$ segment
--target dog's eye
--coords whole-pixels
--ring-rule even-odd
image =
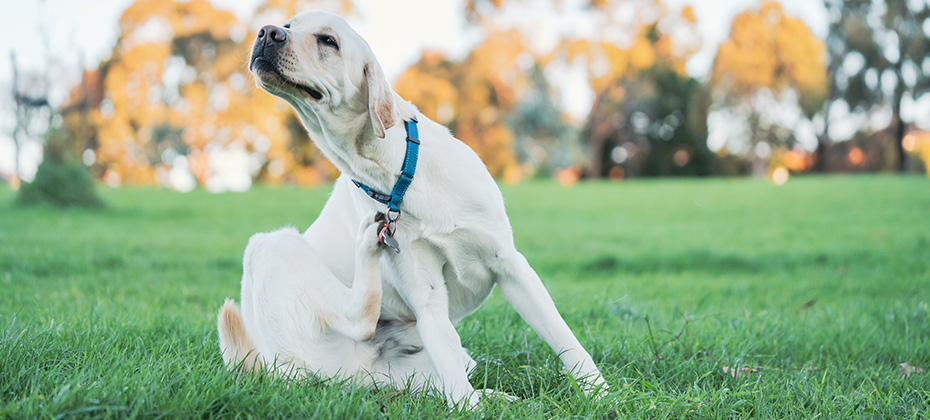
[[[319,35],[315,35],[319,43],[335,48],[338,52],[339,48],[339,47],[335,40],[332,36],[326,35],[321,35],[323,34]]]
[[[291,24],[289,23],[285,23],[283,26],[283,28],[289,29],[291,26]]]

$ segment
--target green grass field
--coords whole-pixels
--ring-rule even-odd
[[[519,402],[487,401],[478,412],[453,412],[452,417],[539,418],[925,418],[930,414],[930,374],[902,374],[900,363],[930,369],[930,182],[926,178],[885,176],[794,178],[781,188],[760,180],[734,179],[582,183],[570,188],[536,181],[503,188],[518,246],[541,275],[566,321],[595,358],[612,387],[607,398],[591,401],[578,394],[553,353],[496,292],[479,311],[456,326],[465,345],[479,363],[471,383],[519,396]],[[224,370],[217,343],[214,317],[224,297],[238,298],[241,255],[250,234],[290,224],[304,229],[322,208],[329,188],[307,190],[258,188],[244,194],[179,193],[146,189],[102,190],[109,209],[99,211],[16,208],[12,191],[0,190],[0,418],[171,417],[392,418],[449,417],[442,399],[386,389],[370,390],[311,380],[295,382],[238,376]]]

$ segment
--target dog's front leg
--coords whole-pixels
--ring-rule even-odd
[[[467,378],[465,353],[461,346],[461,341],[449,317],[448,294],[442,271],[444,259],[439,251],[433,246],[420,239],[402,247],[403,252],[399,254],[390,253],[392,266],[398,275],[394,276],[397,291],[405,302],[412,310],[416,318],[418,332],[425,350],[439,380],[439,385],[445,398],[452,407],[466,402],[470,408],[475,406],[480,395],[475,392]]]
[[[382,283],[378,262],[382,251],[379,244],[378,235],[378,222],[375,218],[375,212],[364,217],[358,230],[356,242],[356,250],[354,280],[351,288],[346,290],[342,284],[337,281],[333,281],[333,287],[338,292],[330,294],[326,302],[332,305],[329,318],[332,327],[344,335],[356,341],[368,341],[373,337],[379,317],[382,292]]]
[[[601,393],[607,389],[604,380],[590,355],[582,346],[558,312],[555,305],[541,280],[522,254],[513,249],[512,253],[504,258],[512,271],[511,276],[502,276],[498,281],[498,285],[504,297],[516,310],[521,316],[559,356],[567,370],[580,381],[586,394]]]

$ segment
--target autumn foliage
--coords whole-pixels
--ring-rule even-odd
[[[786,101],[785,93],[793,93],[794,100],[805,116],[810,118],[821,109],[828,92],[827,58],[825,46],[801,20],[788,16],[779,3],[770,0],[762,3],[758,9],[751,9],[737,15],[732,22],[729,36],[719,47],[712,67],[711,82],[727,99],[718,104],[718,108],[728,107],[744,119],[748,128],[749,140],[748,156],[752,163],[752,174],[763,175],[768,171],[765,160],[770,150],[787,147],[791,130],[776,125],[765,112],[775,105]],[[769,163],[778,163],[777,157]]]
[[[514,137],[510,129],[506,126],[504,118],[515,106],[525,77],[516,58],[525,50],[521,36],[516,30],[489,33],[485,41],[476,46],[464,61],[452,62],[435,52],[425,52],[419,61],[400,76],[393,87],[401,96],[417,105],[426,116],[448,126],[458,138],[473,148],[484,161],[492,175],[501,176],[516,165],[513,148]]]
[[[713,81],[732,94],[746,100],[763,88],[777,92],[792,88],[799,95],[801,107],[810,113],[818,109],[826,94],[827,89],[826,52],[823,42],[815,36],[801,20],[786,15],[780,4],[773,1],[765,1],[758,10],[749,10],[736,16],[732,22],[730,36],[719,46],[712,71]]]
[[[120,36],[110,58],[89,75],[92,80],[91,102],[96,105],[88,114],[95,137],[93,167],[109,184],[157,182],[182,189],[198,184],[217,190],[247,188],[252,179],[229,175],[248,167],[249,176],[267,182],[289,181],[312,184],[333,175],[334,170],[309,143],[305,133],[285,103],[255,88],[245,66],[254,35],[230,12],[218,9],[206,0],[177,1],[137,0],[122,15],[119,21]],[[295,2],[273,1],[262,7],[259,12],[285,14],[294,11]]]
[[[648,114],[689,126],[669,146],[657,142],[652,149],[668,151],[657,171],[662,175],[673,162],[691,161],[706,151],[707,94],[684,70],[688,59],[701,47],[693,8],[671,9],[659,0],[557,2],[541,5],[529,0],[470,0],[464,3],[465,17],[479,39],[461,59],[427,50],[393,82],[395,90],[429,117],[446,126],[480,155],[493,175],[515,181],[534,172],[538,162],[564,162],[569,171],[603,177],[614,163],[608,154],[619,140],[603,141],[631,124],[628,120],[642,105],[662,110]],[[249,29],[265,22],[280,22],[302,9],[324,6],[353,20],[361,16],[352,1],[267,0],[256,10],[252,22],[244,22],[206,0],[136,0],[119,18],[119,38],[109,58],[84,76],[84,82],[72,92],[71,104],[86,104],[87,112],[64,115],[63,130],[82,140],[75,142],[95,174],[110,184],[157,183],[185,190],[199,184],[213,190],[248,188],[252,181],[312,184],[336,177],[336,171],[314,146],[286,103],[254,87],[245,65],[254,35]],[[727,95],[728,106],[751,107],[758,92],[797,92],[798,103],[808,115],[818,108],[826,93],[825,49],[799,19],[787,16],[777,2],[768,1],[735,17],[729,37],[719,48],[712,70],[712,85]],[[576,120],[561,111],[562,82],[559,76],[579,67],[595,99],[588,120]],[[574,14],[600,30],[562,30],[551,42],[541,43],[535,33],[539,24],[521,13],[528,7],[546,8],[551,15]],[[526,159],[527,143],[562,159]],[[563,139],[548,141],[545,137],[566,137],[587,152],[565,152]],[[659,101],[671,88],[681,99],[672,107]],[[764,140],[764,132],[753,133],[753,144]],[[652,136],[650,141],[665,137],[628,131],[634,136]]]

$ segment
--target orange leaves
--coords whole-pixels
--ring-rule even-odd
[[[776,67],[776,57],[773,53],[774,39],[773,31],[765,25],[764,20],[760,15],[745,12],[735,17],[732,24],[730,37],[719,46],[714,65],[712,76],[715,82],[731,85],[730,89],[741,91],[774,86]]]
[[[826,58],[824,43],[813,35],[801,20],[787,16],[777,2],[767,1],[756,11],[746,11],[736,16],[732,21],[730,37],[719,46],[712,70],[712,81],[738,97],[749,98],[759,89],[778,91],[789,88],[797,91],[801,98],[801,105],[809,110],[816,108],[825,96],[827,87]]]
[[[269,12],[282,22],[301,11],[314,9],[326,11],[346,17],[358,12],[354,0],[264,0],[255,15],[269,17]],[[268,20],[263,23],[271,23]]]
[[[177,38],[198,33],[208,33],[215,38],[221,38],[227,35],[231,25],[237,22],[235,16],[227,11],[216,9],[208,0],[192,0],[184,2],[157,0],[137,0],[127,8],[119,20],[122,36],[130,35],[135,29],[146,28],[146,24],[157,22],[168,26],[158,29],[171,31],[167,36]]]
[[[615,81],[631,73],[635,68],[632,62],[632,49],[622,49],[610,42],[593,41],[581,39],[564,41],[556,52],[557,55],[564,54],[564,60],[570,62],[582,62],[588,70],[588,78],[592,89],[596,92],[601,92],[613,85]],[[652,53],[643,49],[641,44],[636,53],[639,65],[654,59]]]
[[[631,69],[638,72],[653,66],[655,64],[657,57],[657,52],[654,44],[649,41],[643,33],[640,33],[628,51],[630,61]]]
[[[681,12],[681,17],[691,24],[695,24],[697,21],[696,15],[694,14],[694,10],[692,6],[688,5],[683,8]]]
[[[479,84],[486,82],[492,84],[492,92],[494,99],[500,107],[508,109],[514,105],[516,93],[523,81],[522,70],[518,63],[519,57],[527,50],[522,36],[519,31],[513,29],[501,31],[493,31],[489,33],[485,41],[475,47],[466,59],[465,63],[471,70],[463,75],[469,84]]]
[[[460,62],[448,61],[437,52],[425,51],[419,62],[405,71],[394,85],[395,90],[403,97],[417,105],[426,116],[453,128],[456,136],[475,150],[485,163],[493,176],[501,176],[509,169],[516,165],[513,149],[514,135],[505,123],[504,117],[517,103],[520,88],[525,83],[523,72],[518,62],[525,49],[521,34],[515,30],[492,31],[484,41],[475,47],[466,59]]]
[[[634,77],[658,65],[684,75],[686,61],[699,47],[694,9],[686,7],[674,14],[659,0],[609,0],[577,2],[537,2],[526,0],[466,0],[464,10],[469,23],[485,32],[485,40],[475,47],[464,61],[453,63],[434,53],[424,53],[420,61],[402,74],[394,86],[399,94],[416,104],[428,116],[452,128],[456,136],[474,148],[486,163],[492,174],[514,180],[526,173],[532,173],[534,163],[518,167],[513,151],[514,133],[506,124],[522,117],[513,112],[533,87],[527,76],[530,69],[539,69],[542,78],[584,75],[595,95],[605,95],[617,102],[626,95],[622,81]],[[594,26],[595,30],[559,30],[558,18],[564,15],[583,16],[584,24]],[[554,131],[561,123],[560,109],[545,117]],[[521,142],[540,144],[546,140],[521,134]],[[555,97],[551,103],[556,104],[561,98]]]
[[[611,30],[601,31],[605,34],[610,33],[615,36],[600,36],[588,39],[564,39],[545,61],[562,60],[572,63],[580,63],[586,67],[590,84],[595,93],[600,94],[623,79],[633,79],[643,71],[658,65],[673,69],[681,75],[685,75],[685,64],[692,53],[698,50],[699,38],[697,34],[696,17],[692,8],[686,7],[677,14],[669,12],[660,1],[641,1],[636,3],[637,18],[632,22],[613,22],[614,17],[620,10],[621,2],[599,2],[595,6],[604,12]]]
[[[430,51],[425,51],[422,56],[420,62],[406,70],[398,79],[393,87],[405,99],[413,101],[426,116],[443,124],[448,124],[455,113],[455,107],[459,100],[459,91],[453,84],[453,76],[454,66],[450,63],[445,63],[441,53]]]
[[[912,153],[917,153],[924,162],[924,164],[928,177],[930,177],[930,131],[926,131],[914,130],[905,135],[902,141],[902,147],[905,152]]]
[[[258,152],[260,156],[271,150],[281,150],[285,156],[289,135],[283,125],[288,113],[276,107],[268,95],[256,95],[252,89],[244,89],[248,84],[242,52],[248,49],[239,45],[245,25],[228,12],[216,8],[207,0],[174,1],[154,0],[137,0],[120,17],[120,42],[103,67],[103,100],[95,103],[100,108],[89,113],[97,136],[96,167],[112,183],[152,183],[178,166],[203,184],[218,170],[210,165],[221,160],[210,155],[225,148]],[[277,122],[268,128],[269,118]],[[259,147],[256,142],[271,143]]]
[[[137,0],[124,11],[119,21],[120,37],[111,57],[99,66],[100,88],[93,86],[92,109],[88,113],[89,131],[95,135],[94,168],[109,184],[161,182],[171,187],[173,179],[195,179],[202,185],[222,188],[225,175],[241,180],[244,170],[249,176],[269,181],[318,182],[335,174],[332,166],[323,160],[290,109],[284,102],[253,87],[245,65],[252,39],[247,34],[247,25],[230,12],[216,8],[210,0]],[[257,13],[264,22],[283,11],[280,20],[307,8],[325,8],[338,13],[348,14],[354,11],[354,1],[267,0]],[[65,122],[73,132],[81,125],[77,118]],[[237,181],[236,189],[249,186]],[[72,101],[80,102],[80,95],[72,96]]]
[[[812,114],[814,109],[819,108],[821,102],[827,93],[828,85],[826,65],[826,49],[822,41],[811,34],[804,23],[797,19],[787,18],[779,22],[776,33],[776,41],[781,60],[783,77],[787,84],[793,86],[799,91],[801,106],[808,115]]]

